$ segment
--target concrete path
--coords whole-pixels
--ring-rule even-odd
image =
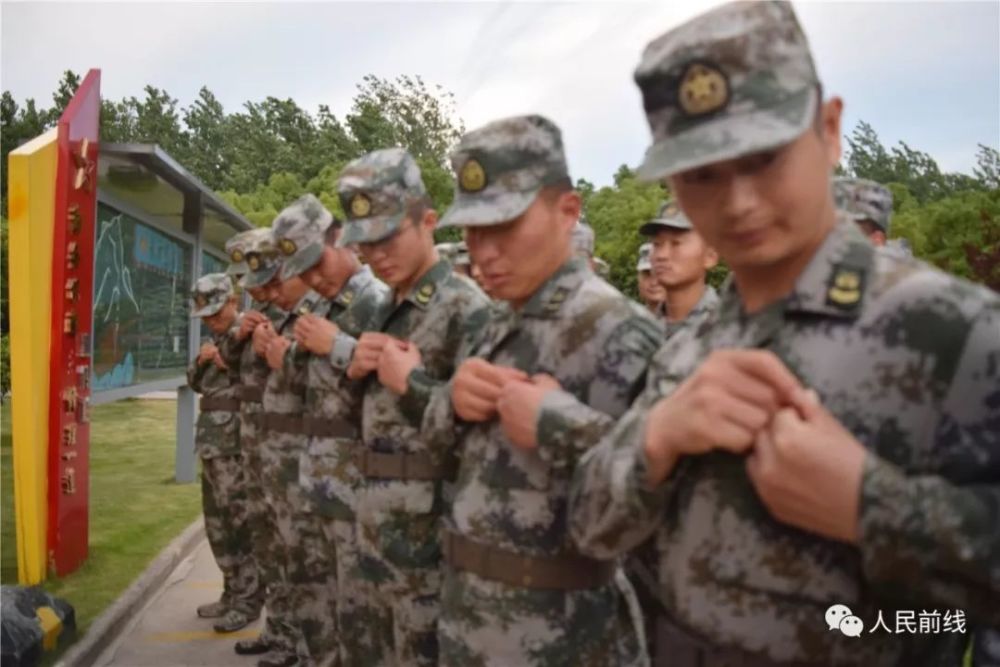
[[[177,567],[115,643],[106,650],[96,662],[96,667],[254,667],[260,656],[237,656],[233,650],[235,640],[257,636],[260,630],[261,620],[238,632],[224,635],[215,633],[212,628],[212,620],[198,618],[195,610],[198,605],[218,599],[222,589],[222,576],[216,566],[207,541],[203,540]]]

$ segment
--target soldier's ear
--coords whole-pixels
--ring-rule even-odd
[[[827,161],[831,169],[839,163],[842,155],[841,122],[843,110],[843,100],[838,97],[833,97],[821,103],[820,114],[820,130],[826,150]]]

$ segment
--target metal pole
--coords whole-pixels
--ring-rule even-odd
[[[179,483],[189,483],[195,480],[196,466],[195,443],[196,395],[187,385],[178,389],[176,431],[175,480]],[[191,271],[188,284],[193,285],[200,275],[201,271],[203,206],[200,193],[185,193],[184,203],[183,222],[184,231],[193,236]],[[196,357],[200,344],[200,320],[191,318],[188,327],[188,352],[189,362]]]

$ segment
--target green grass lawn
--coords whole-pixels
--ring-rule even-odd
[[[199,484],[178,485],[174,481],[175,423],[176,403],[168,400],[129,400],[95,407],[91,410],[90,481],[90,525],[89,558],[79,570],[61,579],[51,579],[43,585],[46,590],[65,599],[75,607],[79,634],[85,632],[93,620],[128,587],[166,545],[199,515],[201,510]],[[2,539],[2,568],[0,579],[5,584],[17,584],[9,405],[4,405],[2,413],[2,448],[0,452]]]

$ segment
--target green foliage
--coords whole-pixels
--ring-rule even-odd
[[[595,254],[609,263],[611,267],[610,281],[627,294],[637,298],[637,277],[635,268],[638,249],[643,240],[637,231],[641,225],[654,216],[659,206],[669,195],[660,184],[641,182],[627,165],[620,165],[614,179],[615,185],[602,187],[586,197],[586,217],[595,231],[596,241]]]
[[[921,206],[901,185],[894,183],[891,187],[898,202],[892,223],[891,236],[909,239],[915,255],[951,273],[1000,291],[1000,189],[984,191],[968,190]]]

